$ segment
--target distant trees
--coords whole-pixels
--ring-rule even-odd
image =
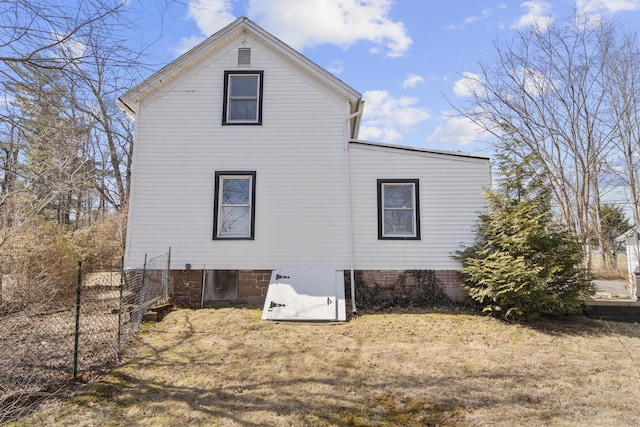
[[[586,264],[590,265],[592,245],[605,249],[603,205],[603,189],[613,186],[625,186],[629,195],[635,222],[640,218],[640,188],[638,180],[638,160],[640,156],[640,102],[640,54],[634,34],[623,32],[611,22],[601,21],[595,22],[592,17],[576,15],[573,19],[552,24],[547,28],[535,28],[525,32],[518,32],[513,40],[495,42],[495,58],[480,64],[480,73],[468,83],[473,94],[471,102],[464,110],[465,115],[503,141],[509,138],[510,144],[496,143],[496,150],[518,161],[528,160],[534,177],[548,187],[553,212],[566,228],[578,235],[586,257]]]
[[[621,207],[605,203],[601,207],[601,216],[602,220],[600,229],[602,242],[601,252],[603,257],[604,265],[614,269],[617,264],[617,253],[624,249],[623,244],[614,240],[632,227],[625,215]]]
[[[21,303],[41,302],[72,289],[78,259],[85,259],[85,268],[99,268],[117,263],[124,248],[124,243],[133,139],[132,124],[116,106],[117,95],[129,88],[145,69],[134,43],[126,38],[129,33],[126,13],[131,5],[125,0],[58,1],[7,0],[0,2],[0,273],[11,278],[14,299]],[[0,307],[8,299],[0,288]]]
[[[133,144],[132,125],[116,107],[116,96],[125,90],[144,68],[139,61],[140,54],[127,38],[126,0],[101,0],[62,2],[49,0],[38,1],[8,0],[0,3],[0,156],[0,248],[19,228],[28,226],[30,219],[36,216],[57,222],[64,230],[76,230],[91,223],[104,214],[126,209]]]

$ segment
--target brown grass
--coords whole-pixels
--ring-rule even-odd
[[[511,324],[475,315],[437,312],[363,315],[344,324],[302,324],[261,322],[259,310],[231,308],[214,310],[178,310],[143,334],[137,349],[122,366],[71,399],[59,401],[15,425],[91,426],[95,425],[166,426],[236,426],[519,426],[542,425],[565,426],[640,425],[640,326],[636,324],[607,323],[579,318],[562,321],[541,321],[533,325]]]

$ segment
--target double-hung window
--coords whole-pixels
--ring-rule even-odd
[[[420,240],[419,193],[419,181],[416,179],[380,179],[377,181],[378,215],[378,239],[385,239]]]
[[[263,71],[225,71],[224,76],[225,80],[224,93],[223,120],[223,125],[260,125],[262,121],[262,103]]]
[[[213,239],[254,239],[255,229],[255,188],[256,174],[254,170],[249,172],[215,172],[215,179],[214,229]]]

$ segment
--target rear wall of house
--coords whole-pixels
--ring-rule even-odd
[[[188,263],[195,269],[270,269],[283,266],[323,266],[348,267],[348,223],[344,149],[346,137],[346,117],[349,113],[348,100],[301,71],[257,41],[245,36],[232,41],[217,53],[160,90],[138,107],[137,130],[134,158],[126,257],[127,267],[142,265],[145,253],[152,255],[171,249],[173,266],[184,269]],[[213,240],[214,178],[215,171],[256,171],[255,240]],[[261,126],[222,126],[224,71],[239,69],[264,70],[263,115]],[[252,47],[252,67],[237,67],[237,47]]]

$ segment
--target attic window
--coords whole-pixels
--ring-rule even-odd
[[[260,125],[262,120],[262,103],[263,71],[225,71],[224,75],[225,81],[224,94],[223,118],[222,125]]]
[[[251,65],[251,48],[238,48],[238,52],[237,65],[240,66],[247,66]]]

